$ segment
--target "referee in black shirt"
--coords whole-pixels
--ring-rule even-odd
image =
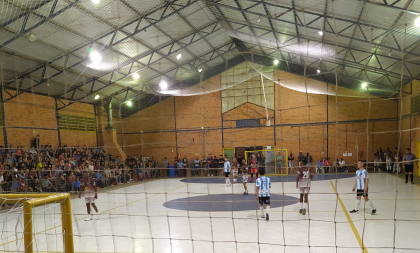
[[[415,155],[411,153],[411,149],[407,147],[406,152],[406,153],[403,158],[403,167],[405,170],[405,176],[406,180],[405,183],[408,183],[408,177],[410,174],[411,183],[414,184],[413,179],[413,175],[414,163],[417,163],[416,159],[417,159]]]

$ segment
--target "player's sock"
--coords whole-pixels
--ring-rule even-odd
[[[408,174],[405,175],[406,181],[405,181],[407,184],[408,180]]]
[[[369,200],[368,202],[370,206],[372,209],[373,211],[375,208],[373,204],[372,201]]]
[[[410,174],[410,179],[413,184],[413,174]]]
[[[264,211],[263,206],[260,206],[260,211],[262,216],[264,216]]]
[[[308,210],[308,203],[304,203],[304,209]]]
[[[267,206],[266,209],[266,214],[269,214],[270,208],[270,206]]]
[[[251,176],[251,178],[250,182],[254,181],[253,180],[253,176]]]
[[[361,201],[362,200],[356,200],[355,210],[358,211]]]
[[[305,203],[301,202],[300,201],[301,209],[304,209],[304,204]]]

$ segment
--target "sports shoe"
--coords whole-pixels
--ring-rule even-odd
[[[376,209],[373,209],[371,214],[374,215],[372,214],[376,214]]]
[[[269,220],[269,214],[267,212],[266,216],[266,220]]]
[[[303,215],[307,214],[306,213],[306,209],[303,209],[302,212]]]
[[[408,182],[409,181],[405,181],[406,185]]]
[[[354,209],[349,212],[351,213],[359,213],[357,212],[359,211]]]
[[[262,213],[261,218],[265,218],[265,215],[263,214]]]
[[[84,221],[91,221],[92,219],[92,217],[87,217],[89,218],[84,219]]]
[[[411,184],[414,184],[414,182],[411,182]]]
[[[301,209],[300,208],[299,213],[302,213],[303,211],[303,209]]]
[[[222,187],[228,187],[228,185],[226,184]]]

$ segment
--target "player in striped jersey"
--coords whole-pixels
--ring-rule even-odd
[[[303,163],[307,166],[299,166],[297,173],[298,173],[296,184],[296,188],[299,189],[300,193],[300,200],[301,208],[299,212],[303,214],[304,215],[306,214],[306,210],[310,210],[308,208],[308,195],[310,190],[311,184],[310,180],[312,179],[312,175],[311,172],[310,167],[308,167],[307,159],[305,157],[304,161],[299,162],[299,163]]]
[[[224,167],[224,171],[226,183],[224,187],[231,186],[231,183],[229,178],[231,167],[227,157],[225,157]]]
[[[265,171],[262,167],[259,171],[259,172],[261,176],[256,180],[256,196],[259,201],[260,206],[261,216],[262,218],[266,218],[266,220],[269,220],[270,200],[270,194],[271,182],[270,178],[266,177],[265,175]],[[264,202],[266,205],[266,213],[264,216],[264,210],[263,206]]]
[[[376,214],[376,210],[373,205],[372,201],[369,200],[368,195],[368,188],[369,180],[367,171],[365,168],[365,161],[359,161],[358,164],[358,169],[356,172],[356,182],[352,190],[353,192],[357,189],[357,198],[355,207],[356,208],[349,212],[352,213],[357,213],[361,202],[361,196],[365,196],[364,197],[365,202],[368,202],[372,209],[372,214]]]

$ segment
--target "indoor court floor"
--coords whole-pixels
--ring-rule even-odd
[[[257,205],[254,184],[248,183],[249,195],[243,195],[243,187],[241,183],[228,187],[223,187],[224,179],[213,177],[186,179],[164,179],[125,185],[116,189],[99,193],[97,203],[100,213],[98,220],[84,221],[87,216],[84,199],[72,199],[74,240],[75,252],[197,252],[201,253],[214,252],[300,252],[304,253],[353,252],[387,253],[396,252],[420,252],[418,240],[420,229],[420,185],[405,184],[403,180],[393,175],[381,173],[370,173],[369,196],[377,210],[377,215],[371,215],[371,209],[368,204],[363,212],[364,201],[358,214],[347,214],[355,206],[355,194],[351,192],[354,182],[353,174],[340,174],[336,181],[335,175],[316,174],[313,180],[309,203],[309,212],[305,215],[299,214],[298,192],[295,186],[295,176],[273,176],[270,220],[261,219],[256,213]],[[58,252],[62,250],[61,228],[59,216],[59,205],[46,210],[42,210],[35,216],[36,248],[38,252]],[[3,225],[0,251],[5,252],[16,252],[18,247],[22,251],[21,233],[15,239],[13,234],[17,213],[2,213],[0,217]],[[366,245],[366,250],[362,251],[360,245]]]

